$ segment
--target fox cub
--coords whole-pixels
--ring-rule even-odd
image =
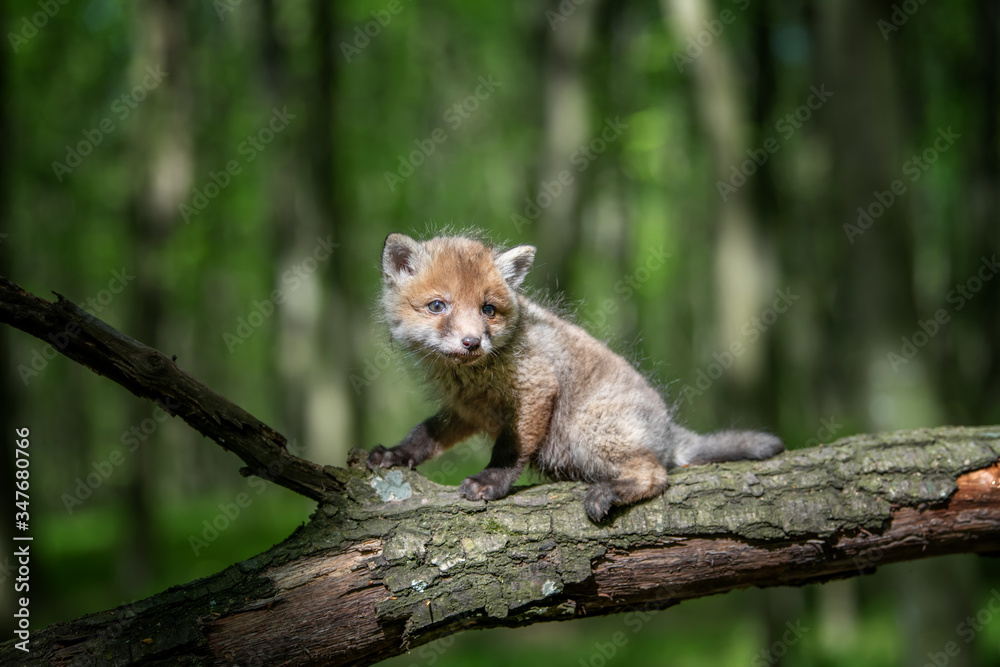
[[[676,423],[662,397],[637,370],[595,338],[519,293],[519,289],[535,258],[535,247],[521,246],[501,251],[464,236],[438,237],[421,243],[403,234],[388,235],[382,255],[382,306],[392,339],[420,356],[429,379],[441,395],[443,409],[417,426],[394,448],[377,447],[369,454],[368,467],[417,466],[476,433],[485,432],[495,441],[490,461],[485,470],[464,480],[458,494],[469,500],[494,500],[506,496],[527,463],[555,480],[581,480],[589,483],[584,509],[594,523],[604,519],[612,506],[626,505],[659,495],[666,487],[668,467],[741,459],[765,459],[783,451],[782,442],[773,435],[747,431],[725,431],[699,436]]]

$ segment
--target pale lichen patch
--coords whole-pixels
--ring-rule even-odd
[[[371,480],[371,485],[376,491],[381,499],[385,502],[405,500],[412,496],[412,490],[409,483],[403,480],[402,472],[398,470],[391,470],[383,477],[376,476]]]

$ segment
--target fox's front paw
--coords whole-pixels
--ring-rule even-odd
[[[513,480],[510,473],[501,469],[489,469],[465,479],[459,489],[459,495],[469,500],[496,500],[504,497],[509,493]]]
[[[377,445],[370,453],[367,460],[367,465],[369,469],[374,471],[378,468],[389,468],[395,466],[405,465],[411,469],[420,463],[415,457],[401,447],[387,448],[381,445]]]

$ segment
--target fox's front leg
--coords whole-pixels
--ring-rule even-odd
[[[443,410],[413,428],[410,432],[397,446],[390,448],[378,445],[371,451],[367,460],[368,467],[373,470],[379,467],[386,468],[402,465],[412,468],[437,455],[473,434],[476,428],[448,410]]]
[[[507,495],[511,487],[520,475],[527,460],[519,455],[517,437],[511,427],[505,427],[498,437],[494,445],[490,461],[486,469],[476,475],[466,478],[459,489],[459,494],[469,500],[495,500]]]
[[[494,445],[490,462],[483,471],[464,480],[459,490],[460,495],[469,500],[494,500],[505,497],[548,433],[556,392],[554,387],[549,391],[535,396],[533,402],[523,401],[521,411],[516,420],[516,426],[508,425],[502,429]]]

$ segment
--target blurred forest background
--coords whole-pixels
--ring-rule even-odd
[[[349,448],[393,444],[432,409],[404,358],[373,319],[381,242],[392,230],[427,236],[445,227],[485,229],[497,242],[538,246],[531,286],[563,295],[583,325],[640,364],[676,400],[681,421],[702,431],[731,426],[773,430],[796,448],[860,432],[950,424],[1000,424],[1000,279],[1000,178],[997,2],[699,0],[476,3],[391,0],[292,1],[42,0],[5,4],[0,79],[0,273],[43,297],[56,290],[129,335],[176,356],[181,367],[286,435],[297,453],[319,463],[343,465]],[[32,435],[32,624],[37,627],[138,599],[252,556],[286,537],[313,507],[288,491],[238,476],[239,462],[177,421],[20,332],[0,326],[0,399],[5,448],[0,479],[13,480],[12,430],[27,425]],[[386,664],[924,665],[955,641],[948,665],[998,665],[1000,565],[967,556],[890,566],[871,576],[805,588],[746,591],[690,602],[664,612],[460,635],[431,644]],[[489,449],[479,442],[424,466],[425,473],[453,485],[486,463]],[[10,540],[2,535],[2,627],[9,638],[12,597]],[[252,501],[231,521],[220,510],[243,493]]]

